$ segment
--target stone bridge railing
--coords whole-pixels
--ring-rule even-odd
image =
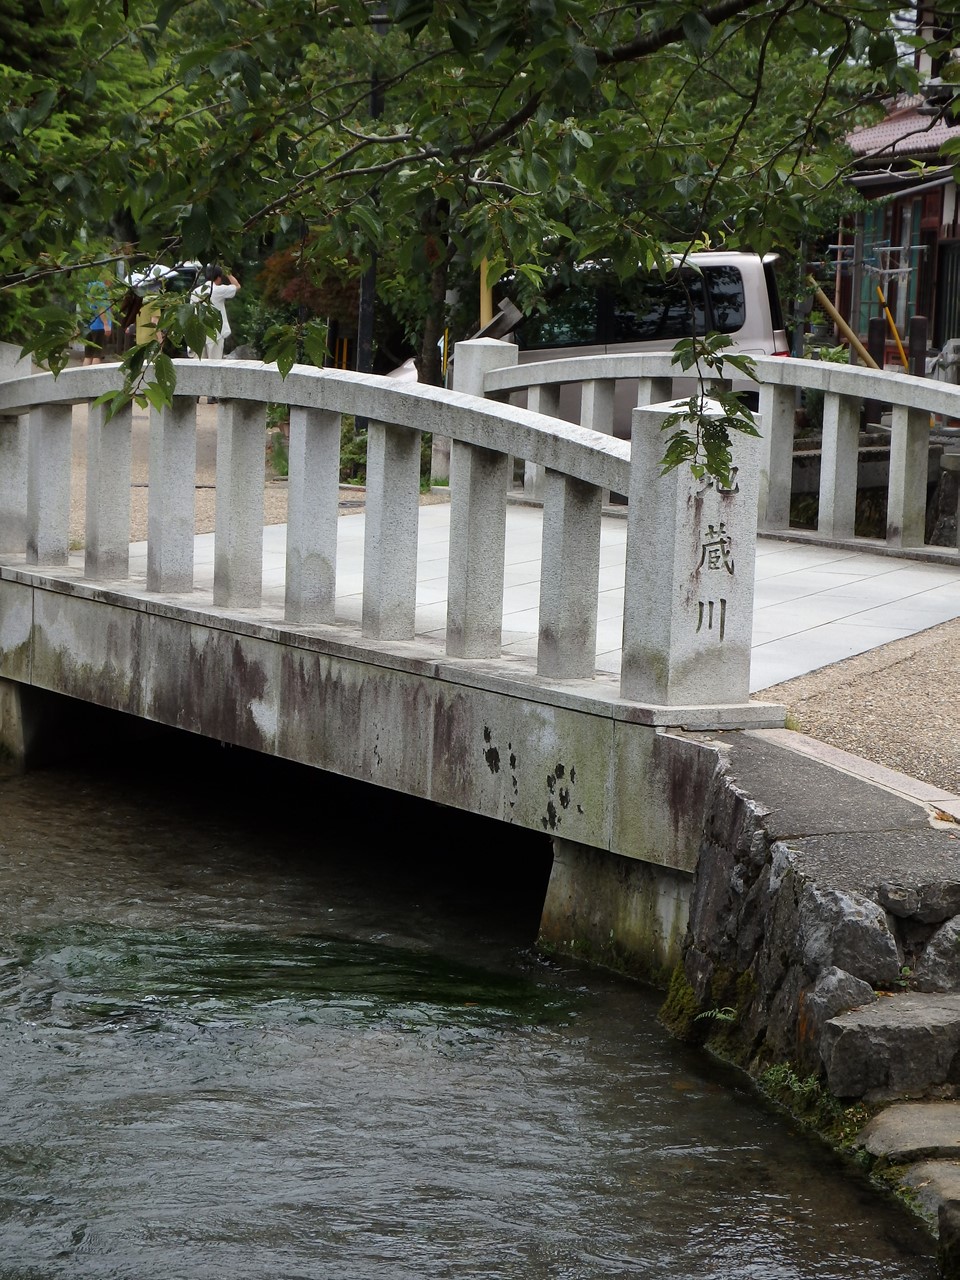
[[[503,345],[483,339],[457,347],[457,392],[335,370],[295,367],[286,378],[259,361],[178,362],[174,404],[151,415],[146,581],[132,582],[129,568],[131,423],[130,407],[109,419],[95,400],[117,386],[118,370],[107,364],[0,381],[0,572],[42,570],[48,575],[68,564],[73,406],[88,405],[86,519],[81,580],[165,597],[193,591],[187,605],[229,611],[256,610],[261,606],[265,413],[272,401],[291,406],[284,626],[301,629],[339,625],[335,613],[341,416],[352,413],[369,421],[361,640],[398,643],[414,639],[421,434],[426,431],[453,441],[446,656],[463,661],[501,658],[508,460],[521,455],[543,468],[545,478],[538,648],[534,681],[589,681],[595,674],[602,499],[611,490],[629,495],[620,698],[658,707],[722,706],[760,712],[748,699],[759,450],[754,440],[738,444],[739,483],[732,492],[696,483],[687,471],[659,476],[661,410],[636,410],[633,443],[526,409],[470,395]],[[218,396],[215,556],[211,601],[201,601],[194,587],[195,410],[199,396]],[[646,721],[679,723],[671,711]]]
[[[794,481],[795,424],[800,390],[823,395],[823,420],[816,533],[808,535],[828,542],[858,542],[876,548],[878,539],[855,539],[854,528],[858,483],[858,446],[861,423],[877,423],[881,405],[889,417],[889,460],[885,546],[898,552],[924,546],[931,426],[939,422],[960,422],[960,386],[926,378],[812,360],[757,357],[755,362],[759,385],[759,411],[763,435],[758,524],[762,532],[788,532]],[[495,399],[526,397],[526,406],[551,415],[560,411],[562,391],[577,384],[580,394],[569,398],[582,426],[612,434],[615,411],[621,420],[624,385],[628,386],[631,404],[648,405],[668,401],[676,394],[690,395],[689,375],[683,385],[669,354],[603,355],[518,364],[516,348],[502,342],[503,360],[489,367],[477,392]],[[527,468],[525,488],[535,490],[541,478],[535,466]],[[937,548],[936,554],[956,559],[956,549]]]

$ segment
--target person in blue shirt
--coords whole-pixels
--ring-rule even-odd
[[[113,327],[109,290],[105,279],[90,281],[86,288],[84,302],[84,312],[86,324],[83,365],[97,364],[102,361],[105,349],[112,337]]]

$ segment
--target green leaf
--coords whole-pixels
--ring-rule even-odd
[[[209,62],[209,70],[212,76],[219,80],[224,79],[236,69],[240,60],[240,56],[231,49],[217,54]]]
[[[36,97],[30,107],[29,118],[31,125],[36,125],[46,119],[57,100],[57,90],[53,88],[47,88]]]
[[[247,91],[252,100],[259,96],[261,88],[261,78],[259,66],[250,56],[243,55],[239,61],[240,73]]]
[[[184,339],[190,351],[199,356],[203,353],[207,336],[207,327],[196,311],[191,310],[182,322],[181,331]]]
[[[572,46],[571,53],[573,63],[588,82],[592,83],[597,73],[597,55],[594,49],[584,44],[579,43]]]
[[[151,382],[144,387],[142,393],[149,405],[158,411],[172,404],[172,397],[159,382]]]
[[[893,35],[888,32],[884,33],[872,40],[869,47],[869,65],[876,69],[893,64],[896,60],[896,45]]]
[[[713,28],[709,22],[701,13],[691,12],[684,15],[681,25],[686,39],[698,54],[703,54],[706,50],[713,32]]]
[[[383,232],[383,224],[370,208],[362,204],[357,204],[351,211],[351,218],[366,234],[372,243],[379,242]]]
[[[295,325],[274,325],[269,328],[264,336],[264,358],[268,361],[275,361],[282,377],[286,376],[297,360],[298,352],[299,336]]]
[[[194,203],[188,207],[187,215],[181,225],[181,232],[184,251],[190,257],[204,258],[211,240],[211,229],[206,210],[202,204]]]
[[[176,373],[171,358],[161,351],[154,360],[154,370],[156,381],[163,389],[171,402],[176,383]]]
[[[284,343],[277,352],[275,357],[281,377],[285,378],[293,366],[296,362],[296,343]]]
[[[311,321],[304,326],[303,337],[303,344],[305,353],[310,363],[317,367],[324,367],[327,351],[327,325],[319,321]]]
[[[452,16],[448,22],[448,31],[452,45],[460,53],[465,56],[469,56],[476,44],[478,35],[476,23],[463,16]]]

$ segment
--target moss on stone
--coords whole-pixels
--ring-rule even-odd
[[[677,965],[671,977],[666,998],[659,1011],[659,1019],[669,1032],[681,1039],[695,1039],[695,1019],[700,1010],[696,995],[688,981],[681,965]]]
[[[541,936],[537,942],[538,948],[545,953],[566,957],[590,966],[605,969],[638,982],[663,990],[667,988],[671,972],[665,967],[639,956],[628,948],[614,943],[598,944],[586,938],[575,938],[563,940],[548,940]]]

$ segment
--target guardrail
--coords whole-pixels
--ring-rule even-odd
[[[131,408],[109,418],[95,400],[118,386],[118,367],[106,365],[8,379],[0,389],[0,571],[53,573],[68,566],[72,408],[87,405],[87,482],[82,580],[165,597],[193,592],[187,606],[203,606],[194,588],[195,425],[198,396],[218,397],[213,607],[227,611],[258,609],[262,596],[264,444],[267,404],[291,406],[284,626],[337,626],[335,613],[341,417],[349,413],[369,421],[361,635],[364,642],[414,640],[421,433],[453,440],[446,654],[461,661],[501,657],[508,462],[520,454],[543,468],[546,477],[536,678],[555,682],[595,677],[601,514],[604,494],[612,490],[633,496],[627,547],[620,698],[656,706],[742,705],[749,718],[763,713],[748,700],[758,449],[745,440],[737,491],[720,492],[695,482],[688,471],[659,478],[659,411],[630,443],[586,427],[470,394],[491,354],[489,341],[457,347],[458,390],[450,391],[337,370],[296,367],[283,379],[275,367],[249,361],[177,362],[177,388],[171,407],[151,412],[146,581],[130,579]],[[698,519],[686,516],[695,490]],[[718,590],[696,592],[708,577]]]
[[[813,360],[755,357],[759,387],[759,413],[763,440],[758,521],[761,531],[903,552],[924,547],[931,427],[937,420],[960,421],[960,386],[910,375]],[[499,343],[503,359],[490,366],[477,393],[497,399],[526,396],[526,403],[542,412],[558,413],[563,389],[578,384],[579,423],[588,428],[612,434],[616,389],[628,383],[633,404],[646,405],[671,401],[681,380],[687,385],[682,394],[689,395],[689,375],[680,375],[669,354],[602,355],[517,364],[516,348]],[[855,536],[860,428],[869,415],[873,424],[878,404],[889,407],[889,467],[886,498],[886,529],[882,539]],[[816,532],[806,534],[790,526],[794,485],[795,424],[800,390],[823,395],[823,416]],[[931,554],[955,560],[956,548],[937,547]],[[526,487],[535,491],[540,476],[528,469]]]

